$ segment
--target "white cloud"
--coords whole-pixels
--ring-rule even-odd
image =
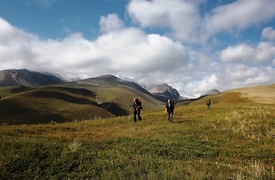
[[[275,46],[274,48],[273,43],[267,42],[260,42],[258,46],[256,52],[256,61],[259,63],[267,62],[271,62],[275,57]]]
[[[206,23],[205,24],[206,34],[208,37],[215,34],[222,32],[230,32],[239,31],[256,24],[264,22],[270,20],[275,17],[275,13],[274,9],[275,5],[275,0],[238,0],[229,4],[219,6],[212,10],[212,12],[207,15],[205,19]]]
[[[101,27],[104,33],[94,41],[90,41],[84,38],[81,33],[75,33],[61,40],[42,40],[38,38],[26,38],[31,35],[15,28],[2,19],[1,24],[6,25],[1,27],[1,35],[5,33],[7,34],[0,37],[2,42],[8,42],[0,47],[1,57],[0,55],[1,62],[6,62],[10,65],[9,68],[25,68],[33,70],[42,71],[57,72],[63,74],[69,74],[72,76],[86,77],[88,76],[92,77],[97,75],[110,73],[113,74],[119,74],[131,76],[137,73],[143,75],[158,72],[170,72],[180,67],[185,66],[188,62],[188,57],[185,49],[183,45],[166,37],[155,34],[145,34],[142,30],[135,28],[124,28],[121,26],[121,20],[115,15],[112,14],[101,18],[102,22]],[[114,20],[111,25],[108,23],[110,19]],[[119,27],[112,31],[112,27]],[[12,45],[9,44],[14,41]]]
[[[266,28],[262,31],[262,37],[267,39],[271,41],[275,41],[275,29],[274,31],[272,27],[268,27]]]
[[[251,47],[245,44],[239,44],[239,45],[232,47],[234,46],[230,46],[223,50],[221,52],[220,58],[222,62],[228,62],[239,61],[246,62],[252,60],[253,60],[254,56],[254,49]]]
[[[143,28],[156,28],[158,27],[171,29],[170,34],[173,38],[186,42],[197,43],[203,42],[211,37],[223,32],[232,33],[234,34],[254,25],[268,21],[275,17],[275,13],[274,9],[275,5],[275,1],[271,0],[239,0],[226,4],[218,6],[204,16],[200,15],[199,11],[200,5],[205,1],[173,0],[131,0],[126,8],[133,21],[137,23]]]
[[[119,29],[123,28],[124,24],[118,17],[116,14],[110,14],[108,15],[106,16],[108,17],[102,16],[100,19],[100,31],[106,33],[111,32],[117,30],[121,30]]]
[[[20,68],[23,68],[27,62],[28,58],[29,62],[33,60],[34,55],[31,50],[31,49],[28,45],[28,41],[31,41],[37,39],[31,34],[25,35],[23,31],[15,28],[10,24],[4,20],[5,19],[0,18],[0,53],[1,67],[4,68],[11,68],[14,66],[16,66]]]
[[[204,77],[202,80],[194,80],[190,82],[186,85],[186,94],[190,97],[192,95],[196,97],[202,96],[201,95],[209,90],[217,88],[218,84],[218,79],[216,75],[217,74],[212,74],[212,75]],[[192,94],[187,94],[188,93],[189,93],[192,92]]]
[[[135,22],[139,23],[142,28],[151,27],[172,28],[172,36],[180,40],[190,41],[196,41],[198,37],[194,33],[195,31],[196,33],[200,23],[200,17],[198,11],[197,3],[195,1],[191,1],[181,0],[183,1],[175,0],[154,0],[150,1],[144,0],[131,0],[127,7],[128,12],[130,16]]]
[[[228,88],[233,88],[249,86],[263,84],[267,84],[272,83],[273,79],[274,78],[271,78],[275,76],[275,69],[269,66],[263,67],[264,66],[255,67],[251,67],[246,65],[240,64],[230,64],[226,66],[226,67],[227,81],[231,82],[231,87]]]
[[[259,64],[267,63],[271,63],[272,61],[275,57],[275,48],[272,42],[261,42],[256,46],[258,47],[254,48],[250,46],[245,44],[241,44],[234,46],[230,46],[220,52],[220,60],[225,63],[236,62],[244,62],[242,63],[249,62],[253,62]]]

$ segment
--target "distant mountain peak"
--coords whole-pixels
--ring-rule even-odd
[[[102,75],[97,78],[110,79],[117,79],[119,78],[111,74],[105,74],[107,75]]]
[[[113,75],[107,74],[108,75],[104,75],[92,78],[85,79],[73,82],[77,84],[78,84],[98,86],[106,87],[115,86],[119,86],[123,85],[131,87],[141,92],[148,94],[150,94],[149,92],[138,84],[134,82],[124,80],[117,77]]]
[[[154,97],[162,101],[165,101],[170,98],[176,100],[182,99],[182,98],[178,92],[177,90],[165,83],[162,84],[152,85],[151,85],[146,88],[150,93],[154,95]]]
[[[32,71],[30,71],[26,69],[8,69],[10,70],[6,70],[0,71],[0,86],[19,86],[32,87],[36,87],[46,85],[62,83],[65,81],[62,79],[50,73],[43,73]]]
[[[212,89],[210,90],[205,93],[201,95],[201,97],[209,95],[219,94],[220,92],[216,89]]]

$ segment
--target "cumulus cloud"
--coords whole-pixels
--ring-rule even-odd
[[[204,93],[212,89],[214,89],[218,87],[218,79],[216,74],[211,74],[210,76],[202,77],[202,79],[200,80],[194,80],[188,83],[187,84],[185,88],[185,92],[188,98],[189,97],[198,97],[202,95]],[[193,93],[191,94],[187,94],[191,92]]]
[[[167,0],[131,0],[127,7],[128,12],[133,21],[138,24],[143,28],[156,28],[158,27],[171,29],[169,35],[178,40],[191,43],[200,43],[219,33],[225,32],[233,34],[241,31],[248,27],[270,20],[275,17],[275,13],[274,9],[275,5],[275,1],[271,0],[238,0],[228,4],[220,5],[208,12],[203,17],[199,12],[200,5],[205,1],[173,0],[165,1]]]
[[[228,80],[230,80],[231,88],[241,87],[250,86],[261,84],[265,83],[266,84],[272,83],[272,80],[275,74],[275,69],[270,66],[262,67],[264,66],[255,67],[251,67],[247,65],[241,64],[229,64],[228,66],[227,64],[225,71],[228,76]]]
[[[119,30],[122,28],[123,28],[124,24],[122,21],[122,20],[119,19],[117,15],[113,13],[114,14],[110,14],[106,16],[108,17],[102,16],[100,19],[100,23],[99,23],[101,28],[100,31],[103,32],[107,32],[107,33],[112,31]]]
[[[4,43],[0,48],[1,56],[0,55],[1,62],[8,62],[11,68],[25,68],[38,70],[58,72],[62,74],[70,74],[71,76],[90,77],[109,73],[116,74],[131,75],[136,73],[143,74],[149,74],[157,72],[170,72],[178,68],[187,64],[189,60],[184,46],[180,43],[174,41],[166,37],[155,34],[145,34],[142,30],[135,28],[124,28],[123,25],[116,15],[111,14],[105,17],[102,17],[100,23],[103,34],[93,41],[86,40],[81,33],[74,33],[61,40],[42,40],[38,38],[27,38],[32,36],[26,32],[17,29],[2,19],[0,22],[1,24],[1,42]],[[117,27],[111,32],[112,27]]]
[[[229,4],[219,6],[212,10],[212,12],[207,14],[205,18],[205,30],[208,37],[215,34],[223,32],[228,32],[232,33],[236,31],[240,31],[246,28],[259,23],[265,22],[275,17],[275,13],[274,9],[275,5],[275,1],[271,0],[238,0]]]
[[[36,37],[31,34],[25,34],[24,31],[18,29],[13,27],[13,26],[4,20],[4,19],[0,18],[0,53],[1,67],[4,68],[10,68],[14,66],[16,67],[22,68],[27,64],[28,60],[32,61],[34,56],[34,55],[31,49],[28,45],[28,41],[31,41],[36,39]]]
[[[248,45],[244,44],[240,44],[236,46],[230,46],[223,50],[221,52],[220,58],[222,62],[242,61],[244,62],[247,61],[253,60],[254,56],[254,49]]]
[[[191,1],[165,0],[154,0],[150,1],[144,0],[132,0],[127,7],[128,12],[133,21],[139,24],[142,28],[151,27],[171,28],[172,34],[176,39],[183,40],[190,42],[197,40],[197,36],[193,33],[198,31],[197,30],[199,26],[200,20],[200,16],[198,12],[198,8],[197,3]]]
[[[275,29],[274,31],[272,27],[268,27],[266,28],[262,31],[262,38],[265,38],[271,41],[275,41]]]
[[[246,44],[241,44],[234,46],[230,46],[220,52],[220,58],[221,62],[227,63],[234,62],[244,62],[242,63],[248,62],[246,63],[252,62],[258,64],[269,64],[274,60],[275,56],[275,48],[272,42],[261,42],[257,45],[258,46],[254,48]]]
[[[275,46],[274,48],[273,43],[269,42],[260,42],[257,48],[255,58],[256,56],[256,61],[259,63],[263,63],[267,62],[268,63],[272,61],[275,57]]]

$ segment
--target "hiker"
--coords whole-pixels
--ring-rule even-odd
[[[134,100],[132,101],[134,101],[132,106],[131,107],[129,111],[132,111],[130,110],[134,109],[134,122],[136,122],[136,115],[137,115],[139,120],[141,121],[141,119],[142,119],[140,115],[140,111],[142,108],[140,98],[138,99],[139,98],[134,98]]]
[[[208,110],[210,110],[211,103],[210,98],[207,102]]]
[[[168,99],[168,101],[166,107],[166,111],[168,122],[169,120],[172,124],[173,120],[173,114],[175,113],[175,109],[174,105],[173,100]]]

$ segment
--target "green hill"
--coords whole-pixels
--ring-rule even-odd
[[[274,179],[275,155],[275,122],[274,110],[275,101],[263,102],[259,103],[254,100],[256,96],[249,97],[247,90],[243,89],[224,92],[220,94],[208,96],[192,102],[187,105],[176,105],[176,112],[173,123],[168,122],[162,106],[155,110],[142,111],[142,121],[134,123],[132,117],[119,117],[93,120],[89,119],[80,122],[62,123],[39,125],[0,126],[0,139],[1,143],[0,150],[0,179],[237,179]],[[112,98],[116,96],[107,97],[103,95],[111,89],[98,89],[98,92],[84,89],[81,93],[76,89],[62,87],[61,89],[54,87],[51,91],[65,94],[52,94],[50,98],[47,92],[47,99],[60,97],[59,100],[69,99],[72,104],[80,99],[85,105],[96,101],[92,99],[96,93],[101,100]],[[29,95],[35,97],[38,90],[17,94],[21,97]],[[274,96],[273,86],[258,87],[264,89]],[[110,94],[120,92],[134,94],[136,93],[113,88]],[[213,103],[211,109],[207,111],[206,102],[210,98]],[[41,88],[39,97],[44,95]],[[84,94],[90,99],[82,99]]]
[[[4,98],[0,102],[1,115],[0,119],[0,123],[10,124],[31,124],[55,122],[61,122],[91,119],[115,117],[116,116],[124,116],[129,114],[129,109],[133,102],[133,97],[141,97],[144,109],[143,111],[155,109],[159,107],[163,104],[151,96],[132,87],[125,85],[116,85],[103,87],[99,86],[67,84],[62,85],[48,86],[30,89],[31,88],[17,87],[4,87],[0,88],[0,94],[3,94]]]
[[[18,93],[10,94],[12,95],[7,96],[0,101],[1,117],[0,119],[1,123],[14,124],[35,124],[40,123],[61,122],[90,119],[92,119],[96,116],[104,118],[111,117],[115,116],[101,107],[96,103],[95,99],[96,95],[92,92],[88,90],[84,89],[77,88],[55,87],[42,87],[38,88],[32,89]]]

